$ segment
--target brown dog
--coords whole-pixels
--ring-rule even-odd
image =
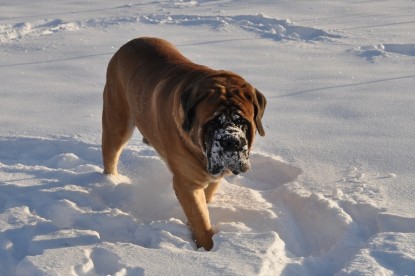
[[[154,38],[139,38],[128,42],[117,51],[109,63],[103,98],[102,135],[102,148],[105,174],[118,174],[117,165],[122,149],[131,136],[135,126],[139,129],[145,142],[151,144],[165,161],[173,174],[173,186],[177,197],[187,217],[197,244],[209,251],[213,245],[213,232],[206,203],[211,201],[223,176],[232,173],[236,174],[247,171],[249,167],[248,156],[257,130],[262,137],[264,132],[261,122],[266,103],[265,97],[241,77],[231,72],[214,70],[194,63],[186,58],[169,42]]]

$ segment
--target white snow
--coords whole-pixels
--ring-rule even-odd
[[[2,1],[0,20],[0,275],[415,275],[415,184],[414,180],[415,148],[415,4],[406,0],[366,1],[269,1],[226,0],[120,1],[24,1]],[[263,121],[266,137],[257,137],[250,157],[252,168],[248,173],[226,178],[209,208],[215,231],[213,248],[210,253],[196,248],[185,218],[172,190],[170,173],[155,151],[141,142],[141,137],[137,132],[121,156],[120,177],[103,176],[100,144],[102,93],[108,61],[118,48],[131,39],[140,36],[156,36],[169,40],[194,61],[214,68],[232,70],[243,76],[267,97],[268,102]]]

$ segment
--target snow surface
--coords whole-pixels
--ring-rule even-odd
[[[352,0],[314,1],[227,0],[123,1],[23,1],[2,1],[0,20],[0,275],[368,275],[415,275],[415,187],[414,183],[415,143],[415,4],[409,0],[363,1]],[[106,67],[113,53],[126,42],[138,36],[158,36],[171,41],[187,56],[196,62],[219,69],[233,70],[246,78],[267,97],[268,103],[263,122],[267,136],[257,138],[251,158],[251,172],[225,179],[217,196],[210,206],[211,219],[216,232],[212,252],[197,250],[171,187],[171,175],[153,149],[143,144],[137,132],[121,157],[120,177],[103,176],[100,147],[101,99]]]

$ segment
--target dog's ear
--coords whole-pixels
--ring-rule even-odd
[[[255,90],[255,97],[254,101],[255,111],[255,116],[254,118],[255,122],[258,132],[261,136],[264,136],[265,134],[264,127],[263,129],[262,123],[262,119],[265,109],[267,101],[264,95],[256,89]]]
[[[191,129],[194,119],[197,105],[204,99],[207,95],[198,89],[198,85],[196,84],[192,84],[185,88],[180,98],[181,104],[183,110],[184,116],[183,120],[182,127],[184,131],[189,132]]]

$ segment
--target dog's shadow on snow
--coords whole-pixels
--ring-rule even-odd
[[[265,190],[277,188],[281,186],[297,179],[302,172],[300,168],[291,165],[278,158],[260,153],[253,152],[250,157],[251,163],[251,169],[245,174],[238,176],[229,176],[225,178],[230,182],[256,190]]]

